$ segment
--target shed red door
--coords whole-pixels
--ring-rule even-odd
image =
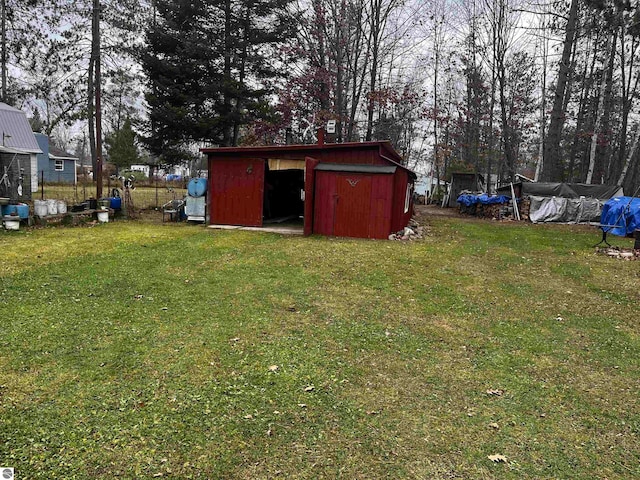
[[[209,179],[211,205],[210,216],[212,224],[255,226],[262,226],[263,212],[263,203],[265,168],[265,161],[261,159],[216,160],[211,162]]]
[[[393,177],[389,175],[320,171],[316,175],[316,190],[314,206],[314,233],[329,235],[366,238],[387,238],[390,232]]]
[[[369,226],[371,214],[371,189],[372,179],[370,175],[356,174],[340,174],[336,176],[336,194],[334,228],[334,235],[338,236],[357,237],[369,237]]]

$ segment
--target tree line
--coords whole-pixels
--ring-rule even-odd
[[[624,186],[629,195],[640,185],[640,109],[638,104],[640,13],[637,0],[166,0],[1,0],[2,26],[1,56],[3,101],[28,110],[38,127],[78,150],[88,150],[96,157],[95,88],[101,86],[104,127],[110,161],[133,162],[130,143],[165,165],[192,159],[202,145],[240,145],[315,142],[316,129],[335,119],[337,142],[390,140],[410,167],[444,180],[455,170],[482,174],[488,189],[516,179],[516,172],[536,180],[602,183]],[[100,83],[96,85],[96,66],[102,66]]]

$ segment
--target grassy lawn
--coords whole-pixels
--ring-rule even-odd
[[[295,237],[236,231],[211,231],[196,226],[118,222],[87,228],[56,228],[0,233],[0,439],[0,466],[14,466],[19,479],[175,478],[226,479],[308,478],[535,479],[544,478],[619,479],[640,478],[640,342],[639,335],[640,265],[593,254],[598,231],[574,227],[501,224],[451,218],[432,218],[429,238],[415,243]],[[488,455],[506,456],[506,463],[493,463]],[[615,238],[616,244],[630,248],[632,240]]]

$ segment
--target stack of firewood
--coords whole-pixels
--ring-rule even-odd
[[[530,203],[531,205],[530,199],[526,196],[518,205],[518,206],[520,210],[520,216],[522,221],[530,221],[530,216],[529,218],[530,210]]]
[[[500,219],[502,215],[501,216],[501,212],[504,208],[505,204],[488,204],[484,205],[479,203],[477,211],[477,216],[483,218],[491,218]]]

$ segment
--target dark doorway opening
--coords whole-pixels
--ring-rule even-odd
[[[298,169],[270,170],[267,165],[265,176],[263,212],[264,224],[283,223],[288,223],[301,224],[303,220],[304,210],[303,192],[304,190],[304,170]]]

